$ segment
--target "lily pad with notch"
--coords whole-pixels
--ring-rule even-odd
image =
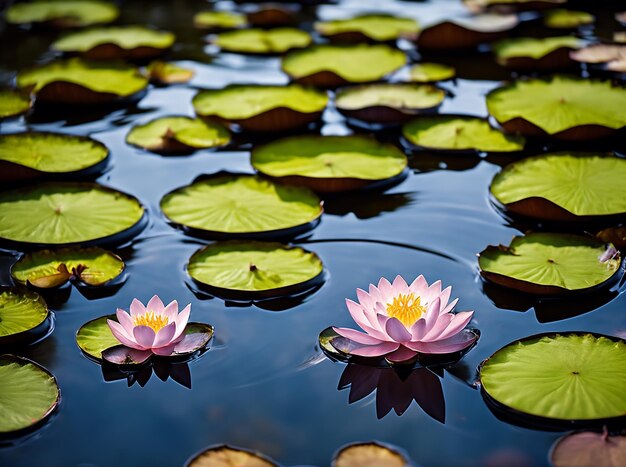
[[[46,25],[57,29],[61,29],[82,27],[113,22],[119,15],[119,9],[114,3],[100,0],[60,0],[56,1],[37,0],[17,3],[7,9],[5,16],[7,23],[20,25],[29,24]]]
[[[324,266],[317,255],[298,247],[292,247],[277,243],[246,241],[226,241],[213,243],[195,252],[191,257],[187,266],[187,272],[197,285],[211,294],[222,298],[236,300],[251,300],[272,298],[301,293],[320,286],[324,281]]]
[[[412,66],[409,70],[409,81],[421,83],[431,83],[453,79],[456,77],[456,69],[452,66],[444,64],[431,62],[422,62]]]
[[[242,28],[248,26],[246,15],[237,12],[227,11],[202,11],[195,14],[193,18],[193,23],[196,28],[215,32],[225,30]]]
[[[214,174],[197,178],[192,184],[175,190],[165,195],[160,202],[161,209],[169,221],[191,235],[216,239],[271,239],[293,237],[306,233],[318,224],[323,210],[320,199],[309,189],[278,184],[254,175],[219,172]]]
[[[347,136],[312,136],[303,135],[285,138],[254,148],[251,155],[251,163],[260,173],[277,181],[292,185],[305,186],[319,193],[333,193],[368,188],[382,189],[397,183],[406,176],[407,158],[398,148],[390,144],[383,144],[370,137],[357,135]]]
[[[260,85],[238,85],[234,84],[221,89],[209,89],[200,91],[193,99],[193,105],[197,115],[205,119],[238,126],[241,130],[256,132],[271,132],[292,130],[304,127],[319,120],[328,102],[328,97],[325,92],[295,84],[284,86]]]
[[[7,88],[0,88],[0,121],[20,116],[28,112],[31,108],[33,104],[33,100],[29,94],[21,91]]]
[[[145,226],[145,209],[137,199],[129,195],[95,183],[79,182],[48,182],[0,192],[0,242],[8,246],[19,250],[50,246],[74,246],[79,244],[84,247],[100,244],[121,244],[139,233]]]
[[[340,113],[350,119],[355,119],[369,123],[390,124],[400,124],[409,120],[422,113],[431,113],[437,110],[445,98],[445,91],[435,86],[426,84],[400,83],[383,83],[379,84],[369,84],[339,89],[336,93],[335,106]]]
[[[623,390],[623,382],[626,378],[626,342],[620,338],[582,332],[562,332],[535,335],[512,342],[499,350],[481,364],[479,368],[482,395],[489,407],[496,412],[502,412],[515,421],[549,429],[600,428],[605,425],[623,426],[626,421],[626,394]]]
[[[616,250],[613,254],[612,245],[607,248],[605,243],[591,236],[573,234],[536,232],[514,237],[509,246],[490,246],[477,255],[481,276],[490,282],[526,293],[535,295],[546,296],[598,291],[609,287],[618,281],[624,272],[620,266],[622,258]],[[612,253],[609,257],[604,254],[608,251]]]
[[[623,110],[626,106],[626,93],[622,87],[613,84],[609,81],[595,80],[563,75],[556,75],[545,78],[535,78],[517,81],[491,91],[487,96],[487,106],[489,112],[507,132],[533,137],[550,137],[555,139],[576,141],[595,139],[609,136],[626,127],[626,114]]]
[[[49,311],[46,303],[40,295],[27,289],[4,286],[0,286],[0,347],[32,344],[41,340],[48,336],[54,328],[54,316]]]
[[[309,46],[312,42],[311,36],[306,32],[302,30],[294,28],[276,28],[267,30],[263,29],[249,28],[223,32],[217,35],[211,42],[219,47],[222,52],[227,52],[245,54],[254,54],[267,55],[282,54],[294,49],[300,49]]]
[[[553,9],[546,12],[543,17],[543,23],[545,27],[556,29],[574,29],[588,25],[593,24],[595,20],[595,16],[585,11],[562,9]]]
[[[109,151],[104,144],[90,138],[86,137],[54,133],[32,132],[17,133],[0,135],[0,182],[21,182],[40,179],[62,178],[62,179],[87,177],[99,174],[105,169],[108,163]]]
[[[200,149],[216,148],[227,145],[230,141],[230,132],[219,123],[181,116],[156,118],[144,124],[134,126],[126,137],[126,143],[157,153],[185,153]]]
[[[55,378],[48,370],[31,360],[10,354],[0,355],[0,397],[3,415],[0,421],[0,438],[9,438],[26,434],[38,428],[46,422],[52,415],[61,401],[61,394]]]
[[[269,458],[257,452],[250,451],[227,445],[215,445],[207,448],[195,455],[185,463],[185,467],[205,467],[226,466],[235,465],[249,467],[278,467],[278,464]]]
[[[119,63],[103,63],[83,60],[78,58],[59,60],[21,71],[17,74],[16,81],[18,88],[34,93],[38,103],[74,105],[101,105],[137,101],[144,95],[148,84],[148,79],[135,67]]]
[[[499,64],[507,68],[519,70],[556,70],[571,67],[574,61],[570,58],[570,52],[579,49],[584,45],[583,41],[573,36],[557,36],[544,38],[522,37],[503,39],[493,44],[492,49]]]
[[[379,81],[389,74],[404,66],[406,62],[406,55],[401,51],[383,44],[373,45],[332,45],[324,44],[322,45],[315,45],[302,50],[289,52],[282,60],[282,70],[295,81],[304,84],[330,88],[352,83],[363,83]]]
[[[419,23],[413,18],[395,16],[387,14],[365,14],[351,18],[316,22],[313,27],[318,33],[333,42],[384,42],[393,41],[405,37],[413,37],[419,32]]]
[[[613,224],[626,218],[626,159],[609,154],[573,152],[561,152],[544,154],[519,160],[508,165],[494,177],[490,187],[490,192],[496,205],[508,214],[541,221]]]

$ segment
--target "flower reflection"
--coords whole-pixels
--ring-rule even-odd
[[[158,360],[147,366],[142,366],[138,369],[128,370],[122,369],[116,365],[104,362],[102,366],[102,373],[105,381],[109,382],[121,380],[126,380],[129,388],[136,383],[143,388],[154,374],[162,381],[165,382],[170,379],[191,390],[191,374],[188,363],[173,363],[163,360]]]

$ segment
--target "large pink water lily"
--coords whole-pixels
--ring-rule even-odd
[[[386,278],[381,278],[377,287],[370,283],[369,292],[357,288],[358,303],[346,298],[347,308],[355,322],[366,332],[364,333],[353,329],[332,327],[336,333],[350,341],[352,355],[367,357],[376,357],[385,356],[388,360],[398,362],[411,359],[419,353],[426,354],[447,354],[465,349],[477,340],[477,334],[462,331],[472,318],[473,311],[451,313],[459,299],[450,302],[451,286],[442,290],[440,280],[429,286],[422,274],[409,285],[399,274],[391,284]]]
[[[176,346],[185,336],[184,331],[189,319],[191,305],[187,305],[179,314],[177,300],[165,306],[159,297],[155,294],[145,307],[137,298],[133,300],[130,306],[130,313],[118,308],[116,314],[118,321],[107,320],[110,329],[115,338],[123,345],[137,351],[133,353],[136,360],[145,360],[152,354],[163,356],[169,356],[173,353]]]

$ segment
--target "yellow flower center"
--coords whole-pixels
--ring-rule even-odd
[[[420,304],[420,297],[412,293],[408,294],[400,294],[393,298],[393,302],[387,303],[386,309],[388,316],[396,318],[403,323],[405,327],[409,328],[426,312],[426,308]]]
[[[168,318],[161,314],[155,314],[152,310],[143,314],[133,317],[134,326],[147,326],[153,329],[155,333],[161,329],[168,324]]]

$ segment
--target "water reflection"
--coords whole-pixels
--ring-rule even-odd
[[[366,193],[347,193],[340,196],[328,197],[324,199],[324,210],[325,214],[341,216],[345,216],[351,213],[355,215],[358,219],[372,219],[384,213],[391,213],[416,203],[417,197],[415,193]]]
[[[188,363],[174,363],[163,360],[155,360],[151,365],[143,365],[138,369],[129,370],[123,369],[118,366],[105,362],[101,366],[103,378],[105,382],[110,382],[122,380],[127,380],[128,387],[132,387],[136,382],[141,388],[145,386],[151,378],[153,374],[159,379],[164,382],[171,379],[187,389],[191,389],[191,373]]]

